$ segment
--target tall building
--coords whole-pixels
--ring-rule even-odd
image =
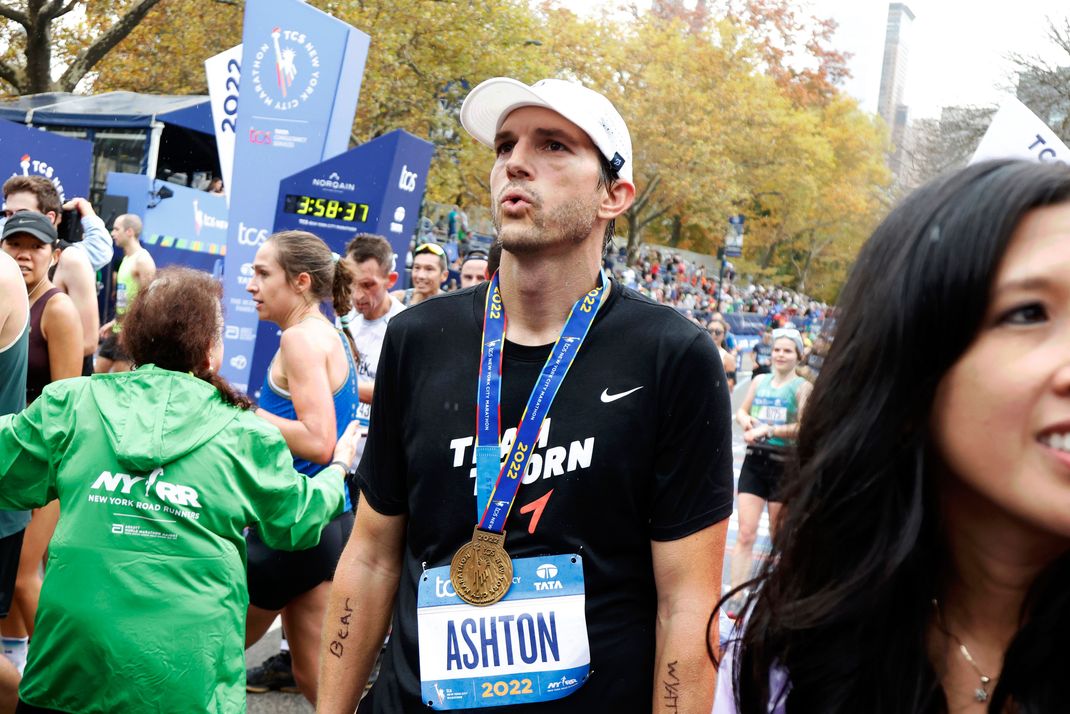
[[[915,16],[905,3],[894,2],[889,4],[884,53],[878,105],[878,112],[890,128],[893,147],[891,167],[897,178],[901,178],[903,167],[903,145],[906,138],[909,109],[903,102],[905,84],[907,75],[911,29]]]

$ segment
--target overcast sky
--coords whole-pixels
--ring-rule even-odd
[[[1056,49],[1047,38],[1049,16],[1061,25],[1070,12],[1070,0],[908,0],[907,5],[915,15],[905,96],[911,118],[938,116],[941,106],[963,104],[984,105],[995,104],[1014,80],[1011,64],[1007,59],[1008,53],[1042,54],[1047,60],[1070,65],[1070,56]],[[888,0],[797,0],[801,8],[809,7],[813,15],[834,18],[840,25],[833,45],[852,54],[849,65],[853,75],[844,88],[869,111],[876,112],[888,8]],[[622,0],[556,0],[582,14],[603,5],[619,6]],[[649,6],[651,0],[631,0],[640,6]]]
[[[1056,49],[1047,38],[1049,16],[1061,25],[1070,12],[1070,3],[1065,0],[1014,0],[1010,2],[967,0],[910,0],[906,3],[915,15],[905,96],[912,118],[939,115],[940,106],[962,104],[991,104],[997,102],[1014,77],[1007,55],[1013,52],[1044,55],[1049,61],[1070,65],[1070,56]],[[809,0],[814,15],[834,18],[840,24],[835,43],[837,48],[854,54],[849,64],[853,76],[845,87],[868,110],[875,112],[879,88],[888,3],[877,0]]]

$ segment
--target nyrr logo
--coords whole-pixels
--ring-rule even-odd
[[[265,105],[279,111],[288,111],[296,108],[313,94],[320,78],[320,60],[317,48],[302,32],[276,27],[271,31],[271,43],[263,42],[254,53],[251,72],[254,90],[258,98]]]
[[[34,159],[28,154],[24,154],[21,158],[19,165],[21,172],[13,172],[11,176],[29,176],[33,175],[45,177],[52,183],[60,197],[61,202],[66,202],[66,198],[63,185],[61,180],[53,167],[46,162]]]
[[[145,496],[155,493],[160,500],[182,507],[201,508],[198,491],[190,487],[159,480],[159,476],[163,474],[163,468],[156,468],[147,478],[143,476],[134,476],[117,472],[103,471],[93,484],[90,490],[103,490],[113,494],[117,491],[125,495],[131,495],[132,488],[141,482],[145,482]]]

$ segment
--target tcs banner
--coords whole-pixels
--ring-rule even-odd
[[[92,144],[87,141],[58,135],[6,120],[0,120],[0,183],[13,176],[41,176],[51,181],[63,201],[79,196],[86,197],[89,191],[92,154]]]
[[[357,103],[369,42],[368,35],[298,0],[247,0],[243,30],[243,49],[236,121],[233,179],[230,194],[227,247],[224,264],[225,360],[220,373],[239,389],[247,392],[258,318],[244,287],[241,268],[253,261],[256,250],[274,229],[275,205],[280,179],[346,150]]]

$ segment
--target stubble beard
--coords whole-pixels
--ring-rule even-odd
[[[550,214],[544,212],[542,199],[528,189],[535,202],[531,210],[531,224],[526,226],[512,225],[502,231],[501,203],[495,203],[493,213],[493,223],[504,251],[520,255],[531,255],[553,246],[576,246],[582,244],[589,236],[595,224],[597,207],[593,200],[586,200],[582,197],[576,197],[568,200]]]

